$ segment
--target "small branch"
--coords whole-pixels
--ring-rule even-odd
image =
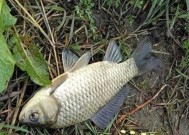
[[[21,106],[25,92],[27,87],[28,81],[28,77],[27,77],[24,82],[24,86],[23,86],[21,95],[16,108],[14,114],[11,125],[15,125],[15,124],[18,114],[20,108],[19,107]],[[12,129],[10,129],[9,132],[10,135],[12,133]]]
[[[16,96],[20,94],[21,92],[22,91],[18,91],[10,93],[10,95],[7,94],[1,97],[0,96],[0,101],[2,101],[8,99],[8,98]]]
[[[155,99],[159,94],[167,85],[165,85],[167,84],[163,85],[159,91],[151,98],[140,105],[139,105],[133,110],[126,114],[121,116],[116,122],[116,124],[118,124],[122,122],[127,116],[131,115],[136,112],[142,108],[147,105]]]

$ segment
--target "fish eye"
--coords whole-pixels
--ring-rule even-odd
[[[36,112],[34,112],[29,115],[29,119],[33,122],[37,122],[39,118],[39,114]]]

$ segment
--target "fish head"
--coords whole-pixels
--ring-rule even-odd
[[[38,126],[49,126],[54,124],[55,123],[56,123],[59,110],[59,104],[55,98],[47,92],[42,90],[37,93],[26,103],[21,112],[19,116],[19,120],[21,123]]]

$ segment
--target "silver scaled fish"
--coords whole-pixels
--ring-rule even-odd
[[[145,38],[138,46],[133,52],[130,58],[123,62],[122,62],[122,56],[120,52],[120,48],[116,45],[115,41],[110,41],[106,52],[103,61],[98,62],[90,64],[88,64],[91,57],[91,54],[88,52],[83,55],[79,58],[69,50],[65,49],[62,54],[63,64],[65,73],[52,80],[52,84],[41,89],[26,103],[21,112],[19,118],[19,122],[35,125],[40,125],[52,128],[62,128],[79,123],[85,121],[89,119],[93,121],[99,128],[106,128],[113,118],[119,111],[127,96],[129,88],[126,84],[133,78],[136,76],[143,74],[159,65],[160,61],[159,59],[151,55],[152,43],[150,38]]]

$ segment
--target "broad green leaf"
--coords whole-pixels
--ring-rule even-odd
[[[16,61],[16,65],[22,70],[27,72],[32,80],[33,81],[37,84],[43,86],[50,84],[50,82],[47,70],[47,66],[45,61],[42,55],[39,50],[38,46],[37,46],[33,44],[30,45],[26,48],[25,48],[17,34],[15,37],[15,46],[13,50],[13,55]]]
[[[0,35],[0,92],[2,92],[6,87],[8,81],[12,75],[13,74],[15,62],[13,57],[9,49],[5,39],[2,34],[1,32]]]
[[[14,25],[16,22],[16,18],[14,17],[10,14],[10,9],[6,3],[5,0],[0,0],[0,32],[4,32],[6,28],[7,28]]]
[[[6,0],[0,0],[0,92],[2,92],[6,87],[9,80],[13,73],[15,62],[11,53],[9,49],[5,39],[2,33],[5,32],[5,29],[9,28],[9,27],[14,25],[16,22],[16,18],[13,17],[10,13],[10,9],[7,5],[5,1]]]

